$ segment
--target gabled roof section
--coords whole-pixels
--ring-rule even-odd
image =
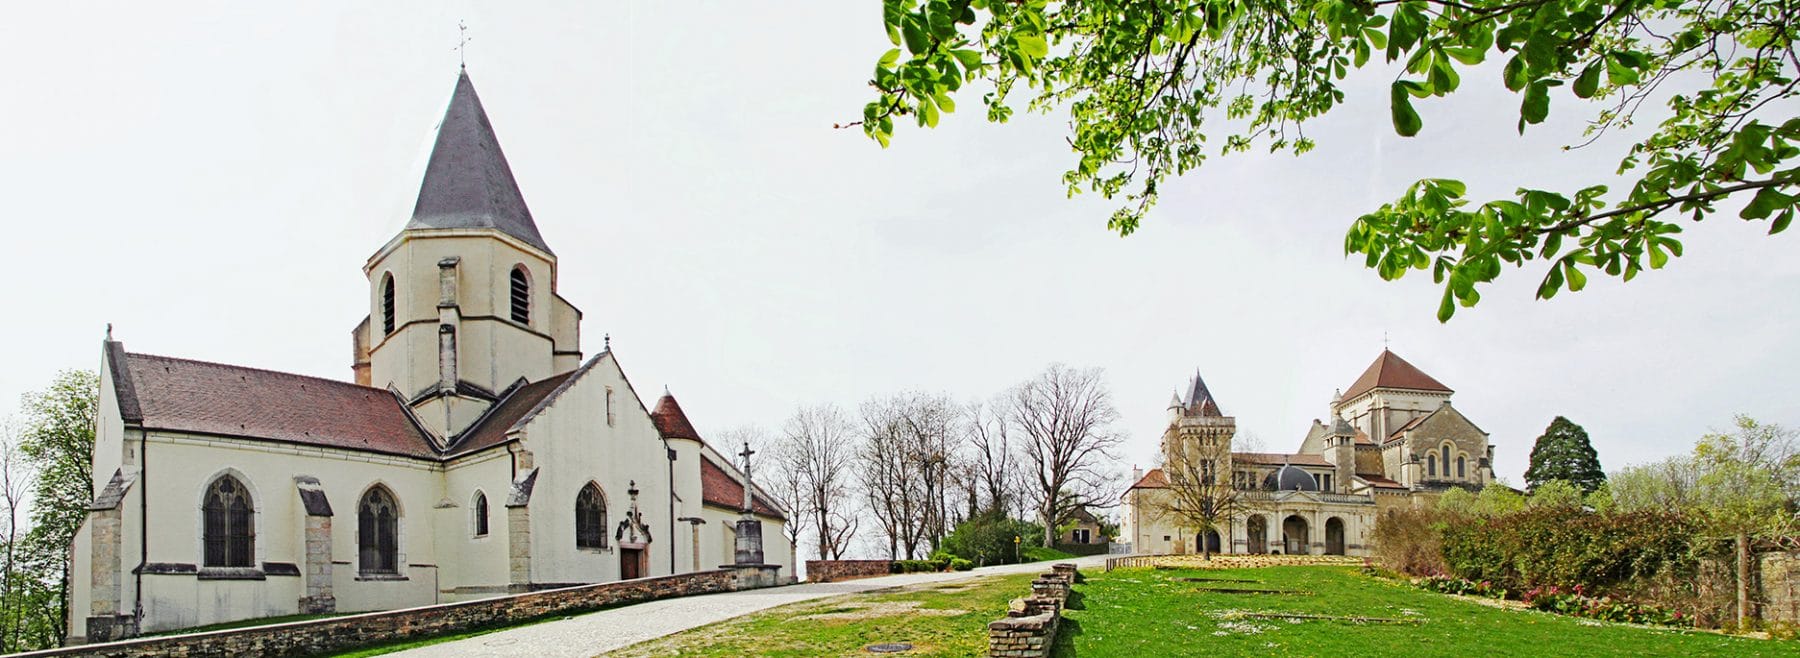
[[[472,452],[497,445],[505,441],[509,432],[574,374],[578,370],[552,376],[539,381],[516,387],[495,405],[473,426],[464,432],[446,452],[458,454]]]
[[[489,120],[465,69],[459,76],[453,94],[438,131],[408,229],[496,229],[549,253],[550,249],[540,234],[518,187]]]
[[[1348,401],[1376,388],[1387,388],[1448,393],[1454,391],[1390,351],[1384,349],[1382,353],[1342,395],[1343,400]]]
[[[1133,489],[1153,489],[1168,488],[1168,482],[1165,473],[1161,468],[1148,470],[1135,484],[1128,488]]]
[[[120,345],[113,375],[129,383],[144,428],[266,440],[431,459],[437,456],[428,432],[416,424],[400,399],[389,391],[338,381],[238,366],[125,352]],[[125,398],[125,386],[119,385],[120,397]]]
[[[1223,415],[1197,369],[1192,379],[1189,393],[1184,404],[1185,408],[1202,416],[1219,417]]]
[[[676,438],[701,440],[700,436],[689,420],[672,394],[666,391],[659,400],[651,414],[652,421],[663,438]]]
[[[702,500],[705,504],[737,510],[742,510],[744,487],[736,476],[707,457],[701,456],[701,467]],[[761,495],[753,495],[753,508],[756,514],[785,520],[785,516],[772,504]]]

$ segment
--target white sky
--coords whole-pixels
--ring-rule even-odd
[[[1322,146],[1310,156],[1233,155],[1165,187],[1164,201],[1138,234],[1123,240],[1103,228],[1112,204],[1090,196],[1066,201],[1058,177],[1072,162],[1058,118],[1022,115],[1005,127],[985,123],[974,93],[936,131],[904,130],[890,150],[830,124],[859,117],[869,70],[886,45],[875,0],[806,2],[330,3],[10,3],[0,8],[0,61],[9,62],[0,111],[0,181],[5,181],[7,239],[2,241],[0,411],[63,368],[97,368],[104,323],[133,350],[348,379],[351,329],[367,312],[362,262],[406,222],[430,137],[454,83],[458,19],[471,26],[468,66],[543,234],[561,258],[560,293],[584,310],[588,353],[607,332],[646,405],[668,384],[704,433],[752,422],[775,427],[796,406],[914,388],[984,398],[1056,361],[1104,368],[1131,437],[1120,467],[1151,460],[1170,393],[1199,367],[1225,410],[1270,450],[1293,450],[1311,419],[1379,353],[1385,331],[1395,351],[1458,391],[1455,404],[1493,437],[1500,475],[1519,483],[1532,439],[1559,413],[1585,425],[1608,469],[1685,451],[1700,434],[1739,413],[1800,425],[1796,389],[1800,230],[1772,238],[1728,212],[1688,233],[1688,256],[1626,285],[1596,275],[1588,290],[1540,303],[1531,296],[1542,270],[1512,271],[1446,326],[1433,319],[1439,292],[1424,273],[1388,284],[1341,253],[1348,222],[1424,175],[1465,179],[1476,197],[1504,195],[1520,184],[1569,190],[1616,166],[1623,140],[1564,154],[1582,126],[1569,96],[1554,98],[1555,121],[1519,139],[1513,127],[1518,99],[1501,89],[1496,69],[1468,74],[1458,98],[1421,103],[1426,130],[1416,139],[1394,137],[1386,112],[1386,72],[1358,75],[1349,106],[1308,128]]]

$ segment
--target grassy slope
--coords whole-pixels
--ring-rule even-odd
[[[1071,605],[1057,655],[1086,658],[1156,656],[1472,656],[1617,655],[1752,656],[1800,655],[1800,645],[1594,622],[1536,612],[1500,609],[1357,574],[1354,569],[1330,567],[1273,567],[1231,570],[1177,570],[1127,569],[1092,575],[1078,589],[1081,597]],[[1303,621],[1230,619],[1229,611],[1277,612],[1424,620],[1417,624],[1360,624],[1344,621]],[[1203,593],[1202,588],[1270,589],[1309,592],[1302,595]],[[1184,582],[1181,577],[1253,579],[1258,583]]]
[[[1034,575],[1010,575],[829,598],[785,606],[673,635],[608,654],[612,656],[759,656],[796,657],[871,655],[860,649],[872,643],[911,642],[916,648],[905,656],[985,656],[987,623],[1003,615],[1009,600],[1028,592]]]

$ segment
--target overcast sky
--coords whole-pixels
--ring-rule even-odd
[[[985,123],[973,94],[935,131],[904,129],[889,150],[831,124],[859,117],[873,60],[886,48],[876,0],[807,2],[327,3],[9,3],[0,9],[0,59],[9,63],[0,111],[0,181],[5,181],[6,239],[2,241],[0,410],[65,368],[97,368],[105,323],[131,350],[349,379],[352,328],[367,312],[362,263],[406,223],[432,133],[455,82],[458,19],[471,27],[467,64],[543,235],[560,258],[560,293],[583,310],[589,355],[605,333],[646,405],[668,385],[705,434],[749,423],[775,427],[798,405],[832,401],[850,408],[869,395],[912,388],[985,398],[1057,361],[1103,368],[1130,437],[1120,468],[1151,461],[1170,394],[1199,368],[1225,411],[1269,450],[1294,450],[1310,421],[1380,353],[1385,334],[1396,352],[1457,391],[1455,404],[1492,436],[1499,475],[1520,484],[1531,442],[1557,414],[1586,426],[1607,469],[1681,452],[1738,413],[1798,426],[1800,230],[1774,237],[1728,213],[1686,233],[1687,256],[1627,284],[1595,276],[1587,291],[1534,302],[1540,267],[1510,272],[1446,326],[1434,320],[1439,291],[1424,272],[1390,284],[1341,253],[1350,220],[1426,175],[1466,179],[1474,197],[1502,196],[1521,184],[1571,190],[1616,167],[1624,139],[1564,153],[1583,125],[1570,96],[1556,96],[1552,123],[1516,135],[1516,103],[1492,70],[1468,74],[1458,98],[1421,103],[1426,129],[1417,139],[1396,138],[1386,115],[1387,72],[1356,76],[1349,105],[1307,128],[1321,145],[1312,155],[1233,155],[1163,187],[1165,199],[1136,235],[1121,239],[1103,227],[1113,204],[1090,196],[1066,200],[1058,176],[1073,163],[1059,118],[1021,115],[1005,126]]]

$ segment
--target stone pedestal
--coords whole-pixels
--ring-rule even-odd
[[[764,561],[764,557],[761,522],[751,517],[747,516],[736,522],[735,565],[761,565]]]
[[[721,565],[721,569],[732,571],[734,590],[743,590],[777,586],[784,584],[779,574],[780,565],[768,564],[734,564],[732,565]]]

